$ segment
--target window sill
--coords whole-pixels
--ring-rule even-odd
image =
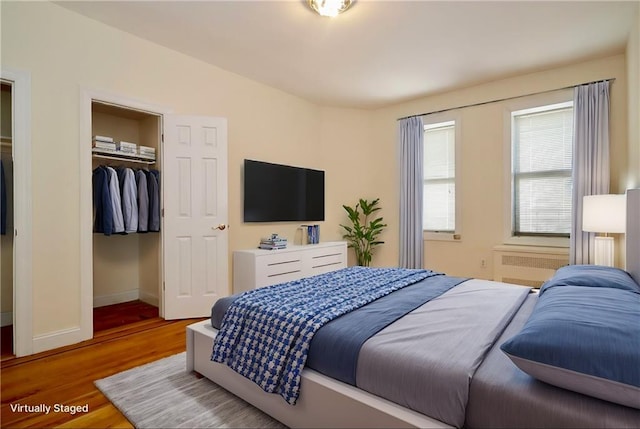
[[[569,248],[570,245],[569,238],[559,237],[542,237],[520,236],[513,236],[505,239],[503,244],[508,245],[519,245],[523,246],[544,247],[565,248]]]
[[[457,233],[435,232],[423,231],[423,241],[438,241],[457,242],[461,242],[461,234]]]

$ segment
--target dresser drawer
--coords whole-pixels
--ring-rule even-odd
[[[340,256],[345,255],[344,248],[346,246],[332,246],[330,247],[324,247],[312,248],[307,250],[304,255],[305,259],[307,258],[314,259],[322,259],[327,257],[336,256]]]
[[[280,283],[283,283],[300,279],[302,271],[300,270],[295,271],[279,272],[275,272],[267,277],[263,277],[263,284],[257,284],[256,288],[257,287],[261,287],[268,286]]]
[[[330,261],[328,260],[323,262],[323,264],[312,266],[310,273],[312,275],[316,275],[325,273],[338,270],[339,269],[346,268],[346,264],[344,262],[336,260]]]
[[[290,281],[300,278],[303,270],[303,264],[298,254],[287,252],[287,253],[268,255],[257,258],[256,265],[256,287],[260,287]]]
[[[305,268],[311,275],[315,275],[332,271],[346,267],[346,255],[344,250],[344,246],[337,246],[333,247],[321,248],[310,250],[305,260]]]

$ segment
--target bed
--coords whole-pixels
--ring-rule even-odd
[[[640,427],[640,388],[636,387],[640,369],[638,353],[640,337],[633,329],[638,323],[640,288],[633,278],[640,280],[640,190],[628,191],[627,272],[606,270],[602,275],[606,284],[584,285],[601,274],[590,272],[594,267],[584,266],[582,272],[560,272],[554,284],[546,285],[540,294],[530,292],[527,288],[490,281],[432,276],[417,281],[330,322],[318,331],[311,342],[305,368],[301,371],[299,391],[290,405],[279,393],[269,393],[225,364],[211,361],[212,347],[224,312],[235,303],[237,296],[216,305],[223,308],[211,319],[187,327],[187,370],[200,373],[290,427]],[[612,326],[631,326],[631,331],[623,329],[618,340],[630,347],[624,352],[615,351],[614,358],[603,370],[623,369],[622,373],[603,376],[580,368],[590,364],[594,349],[583,349],[588,341],[574,341],[578,357],[568,365],[578,365],[578,369],[562,367],[564,362],[549,364],[531,353],[531,338],[547,338],[535,330],[558,324],[554,317],[564,317],[563,305],[576,301],[575,296],[593,296],[586,306],[609,306],[618,300],[625,309],[618,320],[608,317],[601,321],[602,334],[595,340],[615,344]],[[359,339],[355,358],[342,362],[342,356],[352,354],[352,350],[322,330],[349,316],[367,328],[372,324],[358,315],[397,295],[403,295],[410,311],[394,318],[382,328],[372,328],[373,335]],[[442,293],[416,305],[412,293],[433,280]],[[370,313],[385,313],[403,305],[394,302]],[[561,332],[558,340],[563,348],[569,348],[566,337],[575,335]],[[337,363],[322,357],[322,350],[339,357]],[[348,337],[355,339],[357,332],[349,330]],[[425,287],[434,288],[433,282]]]

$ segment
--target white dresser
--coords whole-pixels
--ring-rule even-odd
[[[256,249],[233,251],[233,292],[237,293],[261,287],[294,280],[340,269],[347,267],[347,242],[325,242],[311,245],[290,245],[285,249],[270,250]]]

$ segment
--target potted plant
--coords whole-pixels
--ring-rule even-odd
[[[378,206],[379,198],[370,202],[365,199],[360,199],[354,208],[343,204],[343,207],[348,214],[348,217],[351,222],[351,226],[339,225],[347,232],[342,236],[348,243],[348,247],[354,249],[356,256],[358,265],[368,267],[371,261],[373,248],[385,242],[376,239],[387,225],[383,223],[383,217],[378,217],[371,220],[372,215],[380,209]]]

